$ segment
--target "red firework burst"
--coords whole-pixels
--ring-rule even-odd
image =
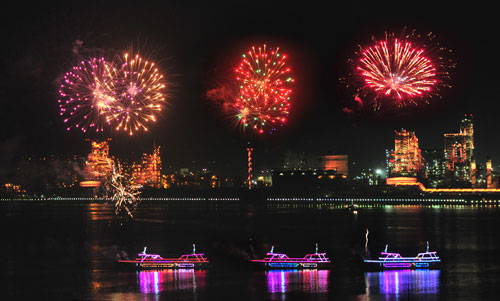
[[[270,132],[274,131],[278,127],[286,123],[290,108],[290,102],[294,80],[291,74],[291,69],[286,62],[287,56],[279,54],[279,48],[273,49],[264,45],[261,47],[254,47],[242,56],[241,64],[235,69],[237,84],[238,82],[239,92],[232,106],[235,111],[235,115],[239,123],[243,128],[250,127],[258,133],[262,134],[266,129]]]
[[[433,44],[432,40],[436,37],[431,34],[424,37],[416,35],[414,31],[410,34],[397,37],[393,34],[386,34],[385,40],[375,41],[373,45],[365,47],[360,46],[360,52],[357,53],[358,59],[351,61],[354,70],[351,82],[356,88],[355,97],[373,100],[375,108],[380,108],[382,102],[386,103],[391,102],[399,107],[409,103],[416,104],[427,101],[434,96],[438,96],[441,88],[450,86],[445,82],[449,79],[448,69],[455,65],[450,61],[444,58],[445,49],[438,44]],[[429,46],[424,42],[430,42]]]

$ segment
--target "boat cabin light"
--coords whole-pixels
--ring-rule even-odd
[[[307,259],[311,261],[326,261],[328,260],[325,255],[327,254],[325,253],[315,253],[313,254],[308,254],[303,258],[306,259]]]
[[[265,255],[267,255],[269,259],[286,259],[290,258],[285,254],[277,253],[268,253]]]

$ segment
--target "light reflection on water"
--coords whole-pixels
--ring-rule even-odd
[[[392,271],[372,272],[365,273],[366,295],[372,296],[375,295],[382,295],[388,298],[397,298],[415,295],[438,296],[439,292],[439,278],[440,270],[390,270]]]
[[[268,293],[275,293],[300,292],[307,293],[326,293],[328,290],[329,270],[271,270],[266,272]]]
[[[497,298],[497,289],[500,282],[500,242],[497,231],[500,206],[426,205],[394,206],[359,204],[359,215],[327,202],[312,207],[298,206],[288,202],[269,203],[265,206],[245,205],[239,202],[197,202],[193,201],[141,203],[135,221],[120,224],[115,218],[113,205],[101,203],[50,202],[0,202],[0,218],[5,225],[0,232],[9,255],[5,268],[0,273],[7,281],[9,299],[35,299],[42,295],[47,299],[167,299],[228,300],[232,296],[243,295],[254,300],[263,300],[287,298],[290,291],[295,299],[330,298],[348,300],[354,297],[381,299],[407,299],[408,294],[412,299],[463,299],[472,300]],[[135,254],[145,246],[174,253],[183,250],[195,241],[218,264],[216,269],[205,271],[163,271],[125,272],[113,266],[117,254]],[[388,241],[406,253],[424,249],[428,239],[446,263],[441,271],[429,270],[364,273],[356,263],[358,250],[363,250],[366,228],[370,229],[369,248],[380,251]],[[299,254],[318,241],[331,259],[338,263],[338,268],[330,271],[282,271],[256,272],[243,265],[234,268],[233,263],[255,248],[257,252],[264,252],[277,240],[282,248]],[[42,268],[33,269],[27,258],[35,258]],[[27,270],[31,278],[38,281],[25,282]],[[248,245],[248,236],[255,241],[251,249]],[[54,290],[54,283],[58,283],[58,290]],[[299,232],[307,235],[290,235]]]
[[[138,285],[141,293],[148,294],[158,294],[164,291],[192,291],[195,295],[198,289],[203,289],[206,285],[206,276],[207,271],[203,270],[183,269],[167,269],[165,270],[150,270],[137,272]]]

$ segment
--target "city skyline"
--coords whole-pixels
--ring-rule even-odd
[[[55,153],[86,155],[89,140],[98,136],[66,131],[57,111],[55,82],[72,62],[72,54],[77,40],[90,48],[120,48],[142,38],[152,47],[165,72],[173,77],[175,85],[165,111],[148,134],[132,137],[118,133],[111,133],[114,154],[124,157],[132,152],[139,155],[158,145],[162,147],[164,165],[184,166],[193,161],[216,161],[230,168],[246,171],[246,144],[253,140],[255,166],[277,165],[286,150],[319,154],[327,152],[344,153],[361,168],[374,168],[385,161],[385,150],[392,146],[394,130],[404,128],[416,132],[422,149],[442,147],[444,133],[457,131],[457,121],[465,114],[473,114],[475,122],[476,157],[479,163],[491,155],[495,166],[500,161],[497,154],[498,142],[491,138],[496,129],[493,106],[494,98],[495,65],[477,64],[479,46],[487,37],[492,27],[490,18],[461,20],[470,13],[466,7],[436,7],[426,12],[424,20],[418,12],[407,11],[400,15],[374,7],[339,6],[338,11],[350,12],[359,17],[354,20],[344,17],[329,19],[325,11],[320,19],[310,13],[317,8],[306,8],[304,12],[293,6],[274,5],[283,9],[283,13],[272,17],[256,16],[250,24],[243,23],[234,15],[240,9],[214,5],[190,9],[182,4],[161,5],[151,4],[136,8],[137,19],[120,23],[120,19],[131,6],[127,4],[117,7],[110,4],[100,4],[107,15],[89,17],[93,9],[86,7],[59,6],[51,8],[42,17],[34,7],[6,16],[4,22],[16,19],[23,24],[5,34],[10,47],[2,50],[2,63],[6,71],[1,79],[3,108],[1,116],[2,133],[0,140],[3,154],[2,165],[9,166],[22,155]],[[452,88],[443,92],[443,99],[435,99],[428,105],[398,109],[384,112],[366,112],[357,117],[346,115],[342,110],[348,98],[337,80],[356,45],[370,40],[372,35],[380,36],[385,30],[397,32],[406,26],[423,33],[430,31],[436,33],[437,39],[452,50],[457,66],[452,75]],[[297,78],[297,94],[290,115],[290,124],[272,136],[252,139],[232,128],[223,117],[203,96],[206,91],[205,84],[214,70],[221,67],[225,56],[236,55],[249,46],[263,41],[279,44],[290,55]],[[176,12],[188,13],[189,18],[178,18]],[[171,18],[161,18],[166,10]],[[32,34],[28,34],[36,24],[38,29]],[[118,23],[127,30],[116,29]],[[363,149],[370,144],[369,154]],[[243,14],[248,18],[253,14]]]
[[[484,160],[476,160],[474,152],[474,125],[472,116],[467,114],[459,121],[460,127],[458,133],[444,133],[444,148],[421,149],[415,132],[404,129],[394,131],[394,149],[386,149],[386,165],[373,167],[359,166],[350,162],[348,154],[321,153],[294,153],[289,150],[283,155],[283,161],[274,166],[252,166],[253,184],[260,188],[271,187],[276,190],[303,188],[308,191],[314,187],[321,190],[330,187],[345,189],[350,185],[367,193],[366,185],[382,187],[386,185],[422,185],[421,189],[432,192],[437,188],[469,189],[477,189],[475,193],[480,193],[484,187],[497,192],[499,172],[493,168],[491,157]],[[8,178],[4,188],[23,186],[25,192],[45,191],[50,192],[67,188],[82,192],[78,187],[102,188],[106,186],[108,176],[119,166],[123,173],[128,175],[130,183],[149,189],[189,188],[193,189],[221,188],[225,189],[245,186],[247,175],[235,169],[229,174],[223,172],[219,162],[192,162],[185,166],[162,165],[160,145],[139,156],[118,157],[110,151],[111,138],[103,140],[87,140],[91,149],[86,157],[75,155],[68,157],[55,155],[43,156],[31,156],[22,160]]]
[[[500,276],[498,228],[500,224],[500,131],[497,91],[500,63],[496,58],[498,10],[492,3],[409,1],[256,1],[93,0],[85,1],[6,2],[0,13],[0,219],[5,225],[1,233],[7,258],[3,273],[6,285],[5,299],[127,300],[132,299],[204,300],[248,299],[252,300],[409,299],[469,300],[496,299]]]

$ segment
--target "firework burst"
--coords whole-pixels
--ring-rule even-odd
[[[131,136],[138,131],[148,131],[148,125],[157,120],[157,116],[165,102],[165,81],[163,75],[158,70],[154,62],[143,59],[137,54],[131,57],[127,53],[122,56],[118,56],[113,60],[107,60],[103,58],[92,58],[88,60],[83,60],[64,75],[59,88],[59,102],[60,114],[67,125],[67,130],[78,128],[85,132],[91,129],[101,132],[108,125],[119,131],[124,130]]]
[[[443,47],[433,42],[435,36],[431,33],[425,36],[418,35],[413,31],[409,34],[397,37],[394,33],[386,35],[384,40],[373,39],[373,44],[369,46],[360,46],[360,51],[356,53],[357,59],[350,60],[353,70],[347,85],[352,85],[355,89],[354,95],[357,102],[372,101],[375,109],[379,109],[383,103],[400,107],[409,103],[418,104],[423,102],[427,103],[432,97],[439,96],[439,91],[444,87],[449,87],[449,71],[454,65],[451,61],[444,58],[444,54],[448,51]]]
[[[121,57],[121,66],[117,73],[117,78],[115,86],[115,91],[119,100],[114,103],[111,114],[107,115],[107,122],[115,125],[116,130],[121,130],[126,131],[131,135],[140,130],[148,131],[148,124],[157,120],[156,114],[162,110],[162,107],[165,102],[165,83],[164,78],[154,63],[144,59],[137,54],[133,57],[126,53]]]
[[[96,132],[102,131],[112,107],[115,105],[116,101],[114,86],[113,67],[111,63],[102,58],[94,58],[82,61],[65,74],[59,88],[59,104],[60,114],[63,118],[68,130],[72,128],[77,128],[85,132],[90,129],[95,129]]]
[[[291,69],[286,63],[287,56],[279,54],[279,48],[274,49],[264,46],[256,48],[254,47],[249,51],[242,55],[242,59],[240,65],[235,70],[239,91],[233,102],[232,107],[239,124],[244,128],[249,127],[261,135],[266,129],[270,132],[274,131],[277,127],[286,123],[290,108],[290,101],[294,80],[291,74]]]

